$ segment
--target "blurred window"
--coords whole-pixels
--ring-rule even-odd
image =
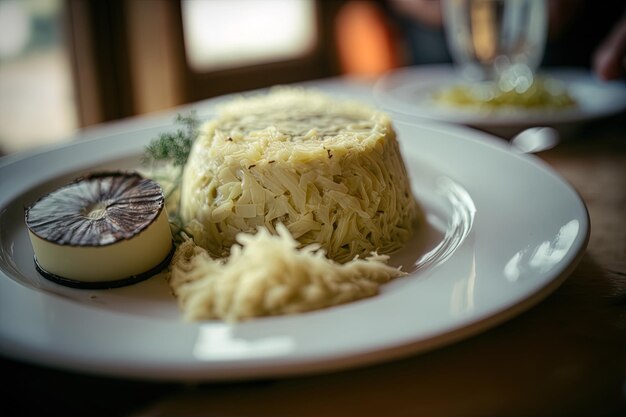
[[[194,0],[183,0],[181,4],[186,53],[189,65],[194,71],[201,72],[275,62],[298,58],[311,52],[316,45],[318,36],[314,0],[268,0],[264,1],[252,0],[214,0],[210,1]]]
[[[345,1],[305,0],[113,0],[102,1],[81,0],[0,0],[0,155],[70,138],[77,129],[202,100],[224,94],[339,75],[334,34],[334,22],[337,11]]]
[[[57,141],[68,136],[77,128],[78,123],[74,95],[71,65],[63,33],[63,0],[0,0],[0,154],[19,151]]]

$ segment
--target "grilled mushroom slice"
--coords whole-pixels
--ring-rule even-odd
[[[40,198],[25,211],[25,219],[34,253],[36,269],[45,277],[60,284],[77,288],[112,288],[131,284],[149,278],[168,264],[173,250],[172,238],[162,189],[159,184],[134,172],[98,172],[78,179]]]

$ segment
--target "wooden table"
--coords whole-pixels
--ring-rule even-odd
[[[464,341],[420,355],[387,363],[317,376],[238,383],[174,384],[96,377],[43,368],[6,359],[1,362],[6,387],[2,391],[2,410],[17,410],[14,415],[46,414],[50,415],[129,416],[142,417],[203,415],[224,417],[281,416],[317,417],[350,416],[368,417],[427,416],[585,416],[615,417],[626,414],[626,126],[624,115],[589,124],[555,148],[539,154],[578,190],[588,207],[591,220],[591,235],[587,251],[580,263],[562,286],[532,309],[503,324]]]

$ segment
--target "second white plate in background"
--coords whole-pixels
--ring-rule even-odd
[[[374,86],[374,96],[378,105],[398,118],[409,120],[421,118],[468,125],[503,136],[509,136],[526,128],[536,126],[548,126],[562,129],[600,118],[615,115],[626,110],[626,83],[619,81],[603,82],[584,69],[563,68],[542,70],[540,74],[562,81],[578,104],[575,108],[555,110],[531,110],[521,109],[485,112],[472,109],[456,108],[435,103],[432,98],[433,92],[463,82],[453,65],[425,65],[405,67],[386,73],[377,80]]]

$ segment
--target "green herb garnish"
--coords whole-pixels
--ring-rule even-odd
[[[163,187],[170,224],[176,244],[181,241],[183,234],[192,236],[185,228],[178,209],[183,171],[191,150],[192,146],[198,135],[200,123],[194,110],[186,115],[178,114],[175,119],[175,123],[184,126],[175,131],[161,133],[145,147],[141,162],[146,168],[145,174],[159,183]]]
[[[178,129],[174,132],[167,132],[159,134],[157,138],[152,140],[147,146],[144,153],[142,163],[146,165],[160,162],[163,163],[170,163],[174,166],[183,167],[187,160],[193,144],[198,134],[199,121],[194,110],[187,115],[178,114],[174,122],[185,127]]]

